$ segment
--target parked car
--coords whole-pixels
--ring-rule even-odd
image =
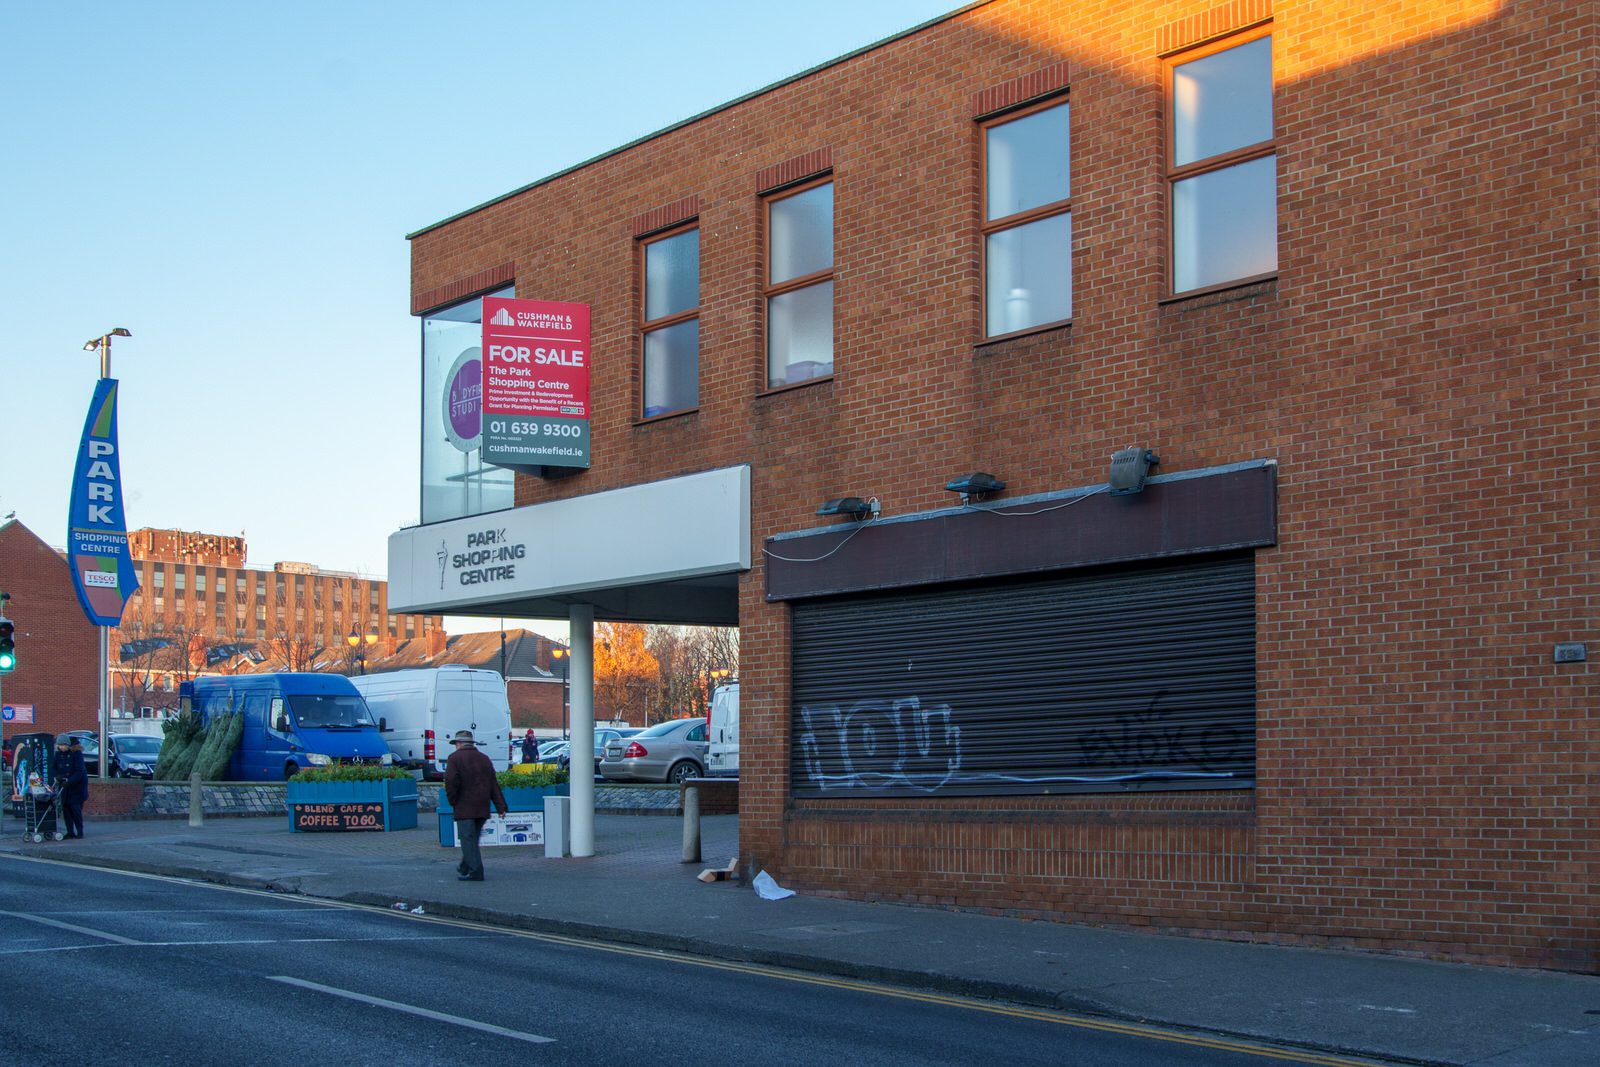
[[[163,742],[163,737],[143,734],[113,734],[110,739],[108,775],[112,777],[142,778],[153,779],[153,770]]]
[[[569,746],[569,742],[561,739],[556,739],[543,742],[539,748],[539,762],[558,762],[559,758],[564,756]]]
[[[99,774],[99,760],[100,756],[98,736],[97,731],[83,730],[70,730],[59,736],[75,737],[81,744],[83,748],[83,754],[87,772],[91,777]]]
[[[668,720],[643,730],[629,738],[618,738],[607,742],[597,770],[607,781],[681,782],[689,778],[704,776],[708,740],[706,719],[702,718]]]

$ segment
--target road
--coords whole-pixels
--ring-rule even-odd
[[[1283,1054],[1211,1037],[1161,1034],[1138,1027],[731,964],[188,882],[0,857],[0,1050],[11,1063],[296,1064],[520,1063],[974,1064],[1199,1065],[1283,1063]],[[1309,1053],[1288,1062],[1337,1063],[1335,1058]]]

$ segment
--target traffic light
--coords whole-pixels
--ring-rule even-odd
[[[14,624],[7,618],[0,616],[0,673],[7,673],[13,671],[17,664],[14,635]]]

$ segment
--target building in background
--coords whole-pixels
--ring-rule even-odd
[[[197,675],[256,670],[266,663],[279,670],[351,672],[360,656],[372,658],[415,646],[425,655],[442,651],[447,639],[440,615],[388,614],[386,582],[350,573],[326,570],[309,563],[278,562],[270,570],[247,567],[244,537],[146,528],[129,532],[130,547],[142,588],[129,600],[121,625],[113,636],[113,716],[150,718],[175,705],[178,684]]]
[[[975,3],[412,233],[412,309],[421,319],[422,524],[390,537],[390,594],[404,611],[569,618],[575,642],[596,620],[739,625],[742,649],[741,853],[788,885],[817,893],[938,903],[1118,925],[1581,970],[1600,968],[1594,754],[1599,746],[1593,5],[1578,0],[1038,0]],[[588,406],[496,420],[480,443],[478,384],[514,391],[516,373],[566,391],[551,360],[589,374]],[[526,312],[555,342],[517,346],[522,323],[488,296],[543,301]],[[510,472],[489,455],[547,457]]]
[[[74,590],[70,569],[63,555],[16,518],[0,519],[0,591],[11,593],[11,599],[0,611],[16,625],[17,668],[0,677],[0,698],[4,704],[28,708],[35,721],[31,724],[15,721],[4,723],[7,736],[35,730],[56,733],[71,729],[97,729],[99,692],[97,679],[98,639],[95,628],[87,619]]]

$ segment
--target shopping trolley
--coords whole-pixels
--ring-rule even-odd
[[[43,842],[47,835],[57,842],[63,840],[65,835],[62,829],[60,793],[41,784],[31,783],[22,792],[20,800],[24,825],[23,836],[37,842]]]

